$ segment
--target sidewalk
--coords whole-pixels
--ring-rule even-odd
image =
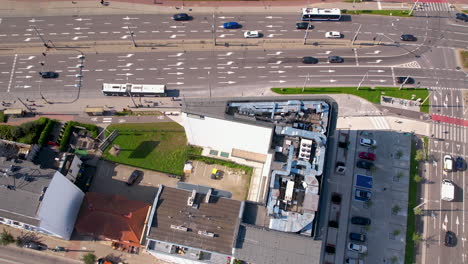
[[[111,242],[105,241],[99,241],[73,240],[67,241],[49,236],[38,234],[41,239],[41,242],[45,244],[50,248],[54,248],[57,246],[63,247],[69,250],[68,252],[54,252],[49,250],[45,251],[37,251],[38,254],[44,254],[58,256],[76,260],[76,263],[82,263],[81,259],[82,255],[92,252],[99,258],[107,256],[112,254],[112,255],[120,257],[124,263],[133,264],[151,263],[162,264],[167,263],[157,259],[148,253],[146,253],[144,249],[141,249],[139,254],[130,254],[111,249]],[[2,224],[0,224],[1,230],[5,229],[12,234],[15,238],[25,231]],[[13,244],[8,247],[17,247]]]

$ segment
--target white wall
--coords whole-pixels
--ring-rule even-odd
[[[188,117],[186,113],[182,113],[182,121],[190,144],[200,146],[230,153],[233,148],[264,154],[267,154],[270,146],[272,134],[272,128],[269,128],[242,123],[208,117],[201,119],[190,117]]]
[[[51,233],[64,239],[69,240],[73,231],[76,219],[85,194],[76,186],[66,178],[61,173],[57,171],[54,176],[47,189],[39,209],[38,216],[40,220],[40,228],[44,229]]]

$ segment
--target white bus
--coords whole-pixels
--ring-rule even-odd
[[[109,96],[134,96],[138,97],[143,96],[166,96],[166,85],[158,85],[136,84],[115,84],[103,83],[102,87],[102,91],[104,95]]]
[[[341,10],[337,8],[328,9],[318,8],[303,8],[302,11],[302,20],[305,21],[324,20],[337,21],[341,19]]]

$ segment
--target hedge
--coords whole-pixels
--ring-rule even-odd
[[[84,128],[92,134],[92,137],[96,138],[99,132],[99,130],[97,126],[92,124],[86,124],[73,121],[70,121],[65,124],[65,129],[60,142],[60,146],[59,150],[62,151],[66,151],[71,132],[72,132],[73,127],[79,126]]]
[[[189,160],[197,160],[203,162],[207,164],[216,164],[230,168],[244,170],[248,175],[252,175],[253,171],[253,168],[248,166],[242,165],[236,163],[231,161],[214,158],[198,155],[190,153],[186,153]]]
[[[0,111],[0,123],[5,123],[7,120],[7,115],[4,114],[4,111]]]
[[[0,125],[0,138],[27,144],[33,144],[37,143],[41,134],[49,119],[42,117],[37,120],[21,124],[22,125],[16,126],[4,125]]]
[[[39,138],[38,144],[41,146],[43,146],[46,142],[49,135],[51,131],[57,122],[56,120],[49,120],[47,124],[41,134]]]

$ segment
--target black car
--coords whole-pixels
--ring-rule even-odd
[[[181,13],[173,15],[173,20],[178,21],[186,21],[191,20],[191,16],[187,15],[189,14],[184,13]]]
[[[468,15],[464,13],[457,13],[456,15],[456,19],[461,20],[467,22],[468,20]]]
[[[361,160],[360,160],[356,163],[356,167],[364,169],[370,169],[375,165],[372,163],[367,161]]]
[[[50,72],[39,72],[39,75],[43,78],[47,79],[48,78],[58,78],[59,74],[58,73],[49,71]]]
[[[464,161],[462,157],[457,157],[455,161],[455,164],[456,170],[460,171],[464,170]]]
[[[417,39],[414,35],[408,34],[403,34],[405,35],[401,35],[400,39],[403,41],[417,41]]]
[[[415,82],[415,80],[413,78],[409,77],[396,77],[396,82],[400,84],[404,84],[402,83],[409,84],[414,84]]]
[[[366,236],[364,234],[354,233],[350,233],[349,235],[349,239],[353,241],[361,242],[365,242],[366,240]]]
[[[456,236],[454,232],[451,231],[447,231],[445,235],[445,246],[449,247],[453,247],[456,246],[457,242]]]
[[[371,224],[371,220],[368,218],[357,216],[355,216],[351,218],[351,223],[357,225],[362,225],[366,226]]]
[[[318,59],[315,59],[317,58],[306,56],[308,57],[303,57],[302,62],[306,64],[316,64],[318,63]]]
[[[342,57],[338,56],[329,56],[328,58],[328,62],[331,63],[343,63],[344,61],[344,59]]]
[[[37,242],[33,241],[32,241],[28,242],[27,241],[24,245],[25,248],[28,248],[36,250],[45,250],[47,249],[47,245]]]
[[[143,172],[139,170],[134,170],[127,181],[127,185],[130,186],[134,184],[137,180],[143,176]]]
[[[313,28],[312,24],[311,24],[307,22],[298,22],[300,23],[296,23],[296,29],[311,29]]]

